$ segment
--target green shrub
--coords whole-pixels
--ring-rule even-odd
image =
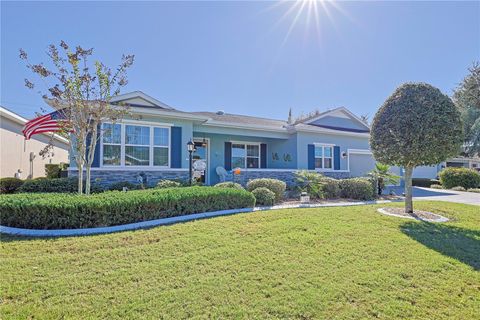
[[[198,187],[187,187],[185,188],[177,188],[138,190],[125,192],[109,191],[88,196],[83,195],[54,193],[50,194],[17,194],[0,196],[0,219],[3,225],[14,227],[42,229],[64,229],[109,226],[196,213],[239,208],[254,207],[255,197],[247,191],[224,188]]]
[[[439,184],[433,184],[429,187],[431,188],[436,189],[443,189],[443,186]]]
[[[465,191],[467,190],[463,187],[461,186],[458,186],[451,188],[451,190],[458,191]]]
[[[0,194],[3,194],[14,193],[22,186],[23,182],[21,179],[16,178],[12,178],[6,177],[8,178],[1,178],[0,181]]]
[[[327,177],[323,177],[321,181],[321,189],[324,197],[328,199],[334,199],[340,197],[341,193],[340,186],[340,182],[339,180]]]
[[[299,192],[305,192],[313,199],[320,199],[324,198],[323,189],[323,181],[324,177],[319,173],[311,171],[306,170],[303,170],[295,172],[295,180],[296,186]]]
[[[480,188],[472,188],[470,189],[466,190],[469,192],[480,193]]]
[[[267,206],[271,206],[274,204],[275,200],[275,193],[268,189],[264,187],[260,187],[253,190],[252,193],[254,196],[256,200],[256,204],[259,205]]]
[[[181,187],[182,185],[180,182],[172,180],[161,180],[157,183],[156,188],[168,188]]]
[[[214,186],[214,187],[223,188],[230,188],[244,190],[244,189],[239,183],[229,182],[222,182],[215,185]]]
[[[439,174],[440,179],[441,183],[446,189],[450,189],[457,186],[461,186],[466,189],[475,188],[480,187],[480,173],[479,173],[473,169],[463,168],[458,168],[450,167],[442,170]]]
[[[65,193],[74,193],[78,191],[78,179],[74,177],[66,178],[62,178],[48,179],[43,177],[30,180],[26,180],[23,184],[18,190],[19,192],[36,193],[50,193],[54,192]],[[92,183],[91,188],[91,192],[94,193],[103,191],[103,188],[99,184]]]
[[[435,179],[423,178],[412,178],[412,186],[414,186],[430,188],[432,184],[440,184],[440,181]]]
[[[364,178],[351,178],[349,179],[344,179],[340,180],[340,193],[342,198],[348,198],[362,200],[369,200],[373,199],[375,194],[373,185],[370,181]]]
[[[64,178],[48,179],[43,177],[30,180],[26,180],[22,186],[19,190],[21,192],[44,193],[57,192],[67,192],[65,193],[77,192],[78,179],[74,178]]]
[[[113,191],[123,191],[124,186],[126,188],[128,189],[126,190],[136,190],[141,189],[141,186],[137,184],[132,183],[127,181],[121,181],[112,184],[108,186],[108,190]]]
[[[268,189],[274,193],[275,195],[275,201],[278,202],[282,200],[284,196],[284,193],[286,189],[286,183],[280,180],[267,178],[262,178],[260,179],[255,179],[248,181],[247,185],[247,189],[248,191],[252,191],[260,187],[264,187]]]

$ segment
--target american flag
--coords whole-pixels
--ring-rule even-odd
[[[59,111],[54,111],[54,112],[44,115],[38,117],[27,122],[24,127],[23,131],[24,137],[28,140],[32,136],[36,134],[50,132],[58,132],[64,130],[67,121],[64,116],[63,112]]]

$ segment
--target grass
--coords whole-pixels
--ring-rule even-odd
[[[417,209],[437,212],[454,220],[444,224],[433,224],[379,215],[376,211],[377,206],[284,210],[235,215],[146,230],[87,237],[52,239],[29,239],[2,237],[0,259],[1,319],[18,319],[100,318],[107,319],[255,318],[340,319],[473,319],[478,317],[480,302],[480,213],[478,207],[441,202],[416,202]]]

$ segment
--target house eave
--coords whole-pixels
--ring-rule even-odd
[[[202,124],[202,126],[221,127],[226,128],[247,129],[257,130],[262,131],[275,132],[288,133],[287,129],[284,127],[282,128],[265,126],[255,125],[250,125],[235,123],[224,122],[212,120],[209,120]]]
[[[26,122],[30,121],[12,112],[5,108],[1,107],[0,108],[0,113],[1,117],[4,117],[14,122],[23,126]],[[43,135],[48,137],[52,137],[56,140],[66,144],[69,144],[69,140],[57,134],[41,133]]]
[[[312,128],[304,127],[301,128],[295,127],[294,131],[301,132],[320,133],[336,135],[342,135],[347,136],[360,137],[369,138],[371,134],[367,133],[363,133],[351,132],[336,130],[322,128],[318,127],[313,127],[312,125]]]

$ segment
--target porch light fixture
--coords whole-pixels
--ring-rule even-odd
[[[192,183],[192,178],[193,174],[192,170],[193,164],[193,160],[192,153],[194,152],[195,148],[195,146],[192,140],[190,140],[187,144],[187,149],[189,153],[189,184],[191,187]]]

